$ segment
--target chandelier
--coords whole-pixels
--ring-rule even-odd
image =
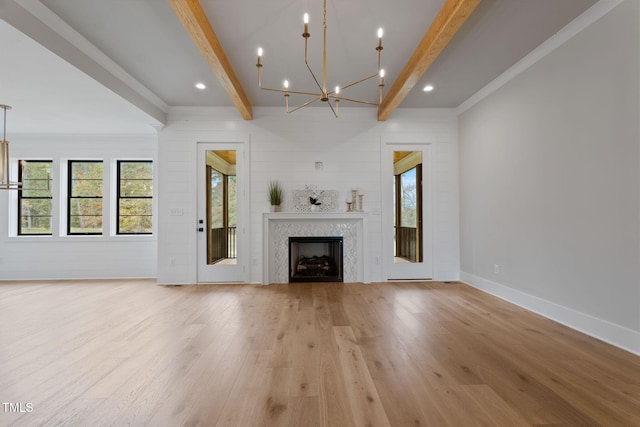
[[[303,17],[304,31],[302,35],[304,39],[304,63],[316,84],[318,91],[302,91],[289,89],[289,80],[284,80],[283,85],[285,89],[270,88],[262,86],[261,70],[263,66],[262,62],[263,48],[258,48],[258,57],[256,66],[258,73],[258,84],[260,89],[270,91],[279,92],[284,94],[285,102],[285,109],[287,113],[291,113],[309,105],[319,100],[328,104],[336,118],[338,117],[339,107],[339,101],[346,101],[377,106],[382,102],[382,98],[384,83],[384,70],[380,68],[381,61],[382,41],[382,37],[383,33],[382,28],[378,28],[378,44],[376,48],[378,58],[377,65],[377,69],[375,73],[350,83],[340,86],[336,86],[333,91],[327,91],[327,48],[326,41],[327,39],[326,0],[324,0],[323,10],[324,14],[323,19],[323,43],[322,76],[320,81],[309,65],[307,60],[308,42],[310,35],[308,27],[309,21],[309,16],[306,12]],[[376,77],[379,77],[379,102],[372,102],[345,97],[340,95],[341,91]],[[306,95],[313,97],[302,104],[291,109],[289,107],[289,94]],[[332,105],[332,99],[335,105]]]
[[[22,183],[18,182],[11,182],[9,174],[9,143],[6,139],[6,111],[12,108],[11,106],[0,104],[0,109],[3,109],[3,137],[1,142],[0,140],[0,190],[22,190]]]
[[[9,147],[9,143],[6,138],[6,112],[12,108],[12,107],[8,105],[0,104],[0,107],[3,111],[3,137],[0,143],[0,190],[15,190],[19,191],[26,190],[23,186],[23,182],[14,182],[10,181],[10,168]],[[28,190],[41,190],[50,191],[50,175],[47,173],[47,188],[38,188],[29,186]]]

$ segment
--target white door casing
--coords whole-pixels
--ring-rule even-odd
[[[246,157],[246,147],[244,142],[231,142],[227,143],[217,142],[198,142],[197,148],[197,228],[205,230],[197,232],[197,283],[220,283],[239,282],[244,283],[248,282],[249,274],[248,261],[249,255],[248,232],[249,204],[246,196],[249,179],[249,169]],[[236,205],[237,227],[236,231],[237,255],[235,264],[225,263],[207,264],[207,234],[206,230],[207,202],[207,181],[206,164],[207,152],[214,150],[236,150],[236,194],[237,198]]]

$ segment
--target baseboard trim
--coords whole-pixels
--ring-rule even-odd
[[[606,321],[584,313],[523,292],[502,284],[464,272],[460,272],[460,281],[477,289],[524,308],[583,333],[627,351],[640,356],[640,332]]]

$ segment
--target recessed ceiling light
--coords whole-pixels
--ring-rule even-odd
[[[202,90],[206,89],[206,85],[203,83],[199,82],[195,84],[195,87],[200,90]]]
[[[423,91],[428,92],[430,92],[434,90],[434,86],[430,85],[426,85],[423,89]]]

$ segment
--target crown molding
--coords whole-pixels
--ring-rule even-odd
[[[477,92],[461,104],[455,109],[457,114],[460,115],[515,78],[530,67],[558,48],[612,10],[625,0],[600,0],[590,8],[577,17],[554,35],[548,39],[518,62],[512,66],[499,76]]]

